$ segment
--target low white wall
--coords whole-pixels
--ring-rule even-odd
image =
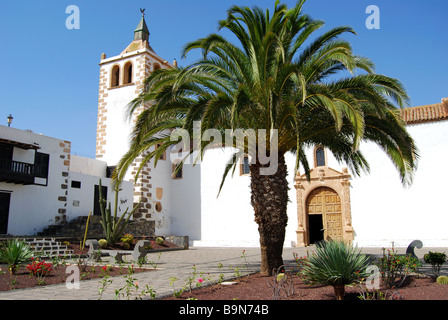
[[[107,163],[104,161],[89,158],[73,155],[71,155],[70,164],[70,172],[82,173],[84,174],[101,177],[105,177],[107,169]]]

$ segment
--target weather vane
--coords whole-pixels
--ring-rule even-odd
[[[140,7],[140,10],[142,14],[143,17],[145,14],[145,10],[147,9],[141,9]]]

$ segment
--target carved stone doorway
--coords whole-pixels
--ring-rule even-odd
[[[297,238],[297,246],[307,246],[320,240],[339,240],[351,243],[354,239],[351,216],[350,197],[350,184],[349,180],[350,176],[345,168],[340,172],[328,167],[316,167],[310,171],[310,180],[307,179],[306,175],[297,175],[295,181],[295,186],[297,194],[298,221]],[[321,221],[321,230],[319,221]],[[319,235],[319,231],[323,232]]]

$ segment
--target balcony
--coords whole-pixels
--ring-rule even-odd
[[[6,160],[2,159],[0,162],[0,182],[5,182],[10,183],[21,184],[25,185],[34,184],[35,176],[35,168],[34,164],[25,163],[11,160]]]

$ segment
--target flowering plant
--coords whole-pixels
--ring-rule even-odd
[[[387,255],[383,247],[383,257],[379,259],[377,264],[378,266],[384,283],[387,288],[400,287],[403,283],[409,274],[417,271],[421,264],[418,258],[415,258],[409,255],[398,255],[394,248],[391,250],[387,250]]]
[[[121,239],[122,242],[125,243],[129,244],[129,245],[133,244],[134,238],[132,234],[127,233],[127,234],[124,235]]]
[[[31,258],[32,262],[26,266],[27,270],[34,276],[47,276],[53,269],[53,267],[51,263],[47,263],[44,261],[40,261],[37,259]]]

